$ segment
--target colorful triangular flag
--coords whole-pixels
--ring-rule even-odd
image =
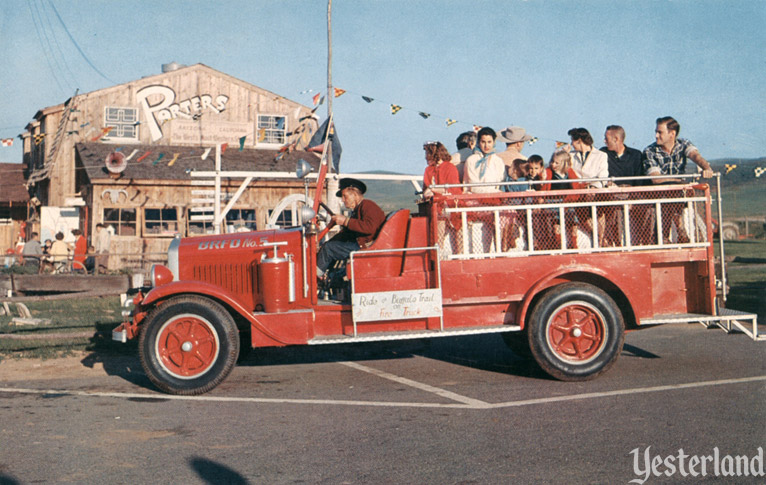
[[[174,165],[174,164],[177,160],[180,154],[181,153],[174,153],[174,155],[173,159],[168,162],[168,167],[170,167]]]
[[[263,141],[265,138],[266,129],[264,128],[262,128],[258,133],[258,138],[257,140],[259,143]]]
[[[334,95],[336,98],[342,96],[346,91],[342,89],[338,88],[334,88]]]
[[[736,168],[737,168],[737,164],[725,164],[725,170],[726,168],[725,175],[728,174]]]
[[[423,112],[419,112],[419,115],[424,119],[428,119],[431,115],[428,113]]]
[[[568,142],[555,141],[555,144],[556,148],[560,148],[568,144],[566,143]]]
[[[322,94],[318,93],[314,95],[312,99],[314,105],[317,106],[318,106],[321,96],[321,95]]]
[[[453,119],[448,118],[447,120],[446,118],[446,126],[450,126],[456,123],[458,121]]]
[[[164,153],[160,153],[158,157],[153,163],[152,165],[155,166],[164,158]]]
[[[538,141],[538,137],[532,137],[528,142],[528,143],[530,146],[537,142]]]
[[[363,100],[367,102],[368,103],[372,103],[370,102],[374,101],[374,98],[369,97],[365,96],[361,96]]]
[[[766,173],[766,167],[758,167],[754,169],[754,170],[756,178],[759,178],[765,171]]]
[[[34,135],[34,141],[35,145],[39,145],[43,140],[46,135],[45,133],[39,133]]]
[[[221,154],[225,153],[226,150],[228,146],[228,143],[223,143],[221,146]]]
[[[393,104],[390,105],[391,113],[393,115],[394,115],[398,113],[402,108],[401,106]]]
[[[129,161],[138,151],[138,149],[134,149],[131,153],[130,155],[125,158],[125,161]]]
[[[8,138],[6,139],[2,139],[2,146],[5,147],[9,147],[13,145],[13,138]]]
[[[212,149],[210,147],[206,149],[201,156],[202,161],[203,160],[206,160],[209,154]]]
[[[473,131],[478,133],[483,127],[478,125],[473,125]]]
[[[243,150],[247,135],[246,135],[239,138],[239,151],[243,151]]]
[[[139,163],[149,156],[151,153],[151,151],[147,151],[135,161],[137,162],[135,163]]]

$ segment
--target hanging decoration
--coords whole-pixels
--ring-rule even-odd
[[[534,136],[528,141],[528,143],[530,146],[537,142],[538,141],[538,137]]]
[[[483,127],[478,125],[473,125],[473,131],[478,133]]]
[[[170,167],[174,165],[174,164],[177,160],[180,154],[181,153],[176,152],[173,157],[168,163],[168,167]]]
[[[125,160],[128,161],[138,152],[138,149],[134,149],[129,156],[126,157]]]
[[[39,145],[43,140],[46,135],[45,133],[39,133],[34,135],[34,141],[35,145]]]
[[[447,118],[445,122],[446,124],[446,126],[450,126],[458,122],[456,121],[458,120],[450,119],[452,118]]]
[[[13,138],[5,138],[7,139],[2,139],[2,143],[1,141],[3,147],[11,147],[13,144]]]
[[[113,126],[109,126],[102,129],[100,133],[96,136],[91,139],[91,141],[97,141],[102,138],[108,135],[114,128]]]
[[[266,129],[264,128],[263,128],[259,130],[258,135],[257,141],[258,143],[262,142],[265,138]]]
[[[210,147],[206,149],[201,156],[202,161],[203,160],[206,160],[208,156],[212,149]]]
[[[365,96],[361,96],[363,100],[367,102],[368,103],[370,103],[374,101],[374,98],[369,97]]]
[[[228,146],[228,143],[223,143],[221,146],[221,154],[224,154]]]
[[[431,115],[428,113],[423,112],[419,112],[419,115],[424,119],[428,119]]]
[[[728,174],[732,171],[737,168],[737,164],[725,164],[725,173],[724,175]]]
[[[567,145],[569,144],[566,142],[559,141],[555,141],[555,145],[557,149]]]
[[[164,153],[160,153],[157,159],[156,158],[152,164],[154,166],[156,166],[164,157]]]
[[[239,138],[239,150],[240,152],[243,151],[245,142],[246,141],[247,135],[246,135]]]
[[[760,178],[761,175],[765,172],[766,172],[766,167],[756,167],[754,170],[755,176],[756,178]]]
[[[334,88],[334,95],[336,98],[342,96],[347,91],[339,88]]]
[[[140,163],[141,162],[151,154],[151,151],[147,151],[135,161],[138,163]]]
[[[391,113],[393,115],[394,115],[398,113],[402,108],[401,106],[393,104],[390,105]]]

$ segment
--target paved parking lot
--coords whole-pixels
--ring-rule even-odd
[[[17,446],[0,450],[0,476],[21,481],[127,483],[165,479],[175,482],[216,483],[226,476],[233,483],[487,483],[508,482],[624,483],[644,477],[644,456],[676,456],[681,448],[688,455],[747,455],[754,458],[766,444],[766,344],[693,325],[672,325],[629,334],[619,362],[606,374],[591,382],[565,383],[552,380],[527,361],[514,356],[497,335],[314,348],[302,347],[254,351],[216,390],[199,397],[168,396],[154,391],[134,356],[89,356],[73,360],[47,361],[18,374],[23,363],[0,363],[0,403],[3,409],[2,441],[20,435]],[[685,477],[661,467],[662,477],[648,476],[648,483],[676,482]],[[722,477],[732,483],[763,482],[764,477]],[[56,468],[39,465],[55,456]]]

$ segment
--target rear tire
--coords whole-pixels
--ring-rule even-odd
[[[624,341],[624,323],[622,315],[613,299],[602,290],[592,285],[581,283],[566,283],[550,290],[538,301],[530,317],[528,329],[528,342],[533,357],[543,370],[554,378],[565,381],[582,381],[592,379],[606,371],[615,363],[622,349]]]
[[[176,297],[153,309],[147,317],[140,334],[139,345],[139,354],[142,365],[151,382],[161,390],[170,394],[189,395],[203,394],[214,388],[224,380],[234,367],[239,353],[240,342],[237,328],[230,314],[218,302],[199,296]]]

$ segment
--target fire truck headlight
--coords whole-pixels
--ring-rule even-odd
[[[307,206],[303,206],[300,210],[299,219],[302,226],[310,222],[316,215],[313,208]]]
[[[151,267],[150,278],[151,284],[156,287],[169,283],[173,281],[173,275],[170,269],[165,266],[156,264]]]

